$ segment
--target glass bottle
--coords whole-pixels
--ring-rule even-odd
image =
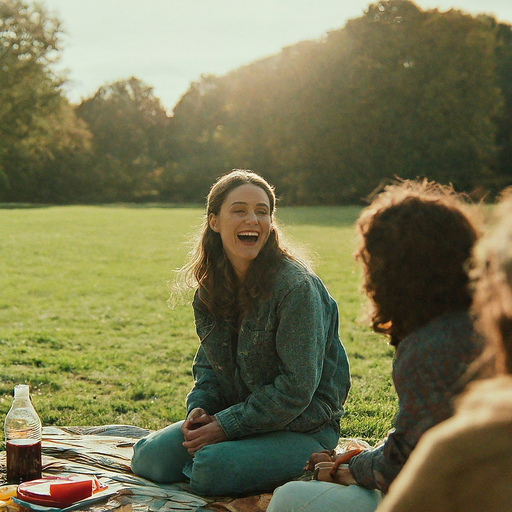
[[[7,465],[7,480],[9,484],[19,484],[23,482],[41,478],[42,463],[41,450],[41,437],[42,431],[41,422],[30,400],[28,385],[21,384],[14,386],[14,399],[10,409],[5,419],[4,430],[4,437],[6,445]]]

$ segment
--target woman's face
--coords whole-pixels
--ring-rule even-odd
[[[250,184],[244,184],[232,190],[227,196],[221,207],[219,215],[209,214],[209,224],[212,230],[220,234],[225,253],[240,278],[243,279],[252,261],[256,258],[268,239],[272,224],[269,199],[265,191],[258,186]]]

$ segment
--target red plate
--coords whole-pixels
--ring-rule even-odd
[[[76,502],[89,497],[94,493],[102,490],[107,487],[103,485],[94,477],[80,475],[68,477],[47,477],[23,483],[18,486],[17,494],[19,499],[35,504],[51,507],[64,508]]]

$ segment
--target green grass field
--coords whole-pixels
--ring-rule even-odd
[[[168,281],[185,261],[188,250],[187,241],[197,230],[202,214],[201,208],[124,207],[80,207],[0,209],[0,422],[5,416],[11,403],[13,386],[18,383],[30,383],[34,404],[44,425],[95,425],[121,423],[157,429],[183,417],[185,396],[192,384],[191,365],[198,343],[195,333],[189,295],[174,310],[168,307]],[[364,300],[359,292],[360,274],[351,257],[355,241],[353,225],[359,210],[354,207],[313,207],[309,208],[282,208],[277,215],[287,237],[311,252],[315,269],[337,301],[340,309],[340,337],[349,354],[353,383],[342,422],[342,436],[363,437],[373,444],[387,433],[397,406],[391,379],[392,349],[383,337],[375,335],[363,322]]]

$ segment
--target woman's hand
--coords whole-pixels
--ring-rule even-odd
[[[353,477],[349,469],[350,468],[343,468],[339,467],[336,471],[334,477],[334,482],[335,482],[342,485],[357,485],[357,483]]]
[[[330,462],[334,460],[333,458],[334,450],[328,451],[330,450],[324,450],[320,452],[313,453],[310,457],[309,461],[306,462],[306,466],[303,469],[305,470],[314,471],[316,464],[320,462]]]
[[[201,448],[206,445],[213,444],[227,440],[227,437],[214,416],[209,416],[203,409],[197,408],[190,411],[190,412],[181,428],[185,440],[182,444],[192,456]]]
[[[201,426],[210,422],[210,417],[203,408],[193,408],[188,414],[184,423],[181,428],[181,430],[185,436],[185,431],[195,430]]]
[[[340,467],[347,464],[351,458],[362,452],[361,448],[357,448],[338,454],[324,450],[323,452],[313,454],[310,459],[309,464],[305,469],[315,469],[314,478],[318,480],[337,483],[343,485],[358,485],[353,477],[348,467]],[[327,464],[321,464],[319,468],[314,467],[319,462],[327,462]]]

